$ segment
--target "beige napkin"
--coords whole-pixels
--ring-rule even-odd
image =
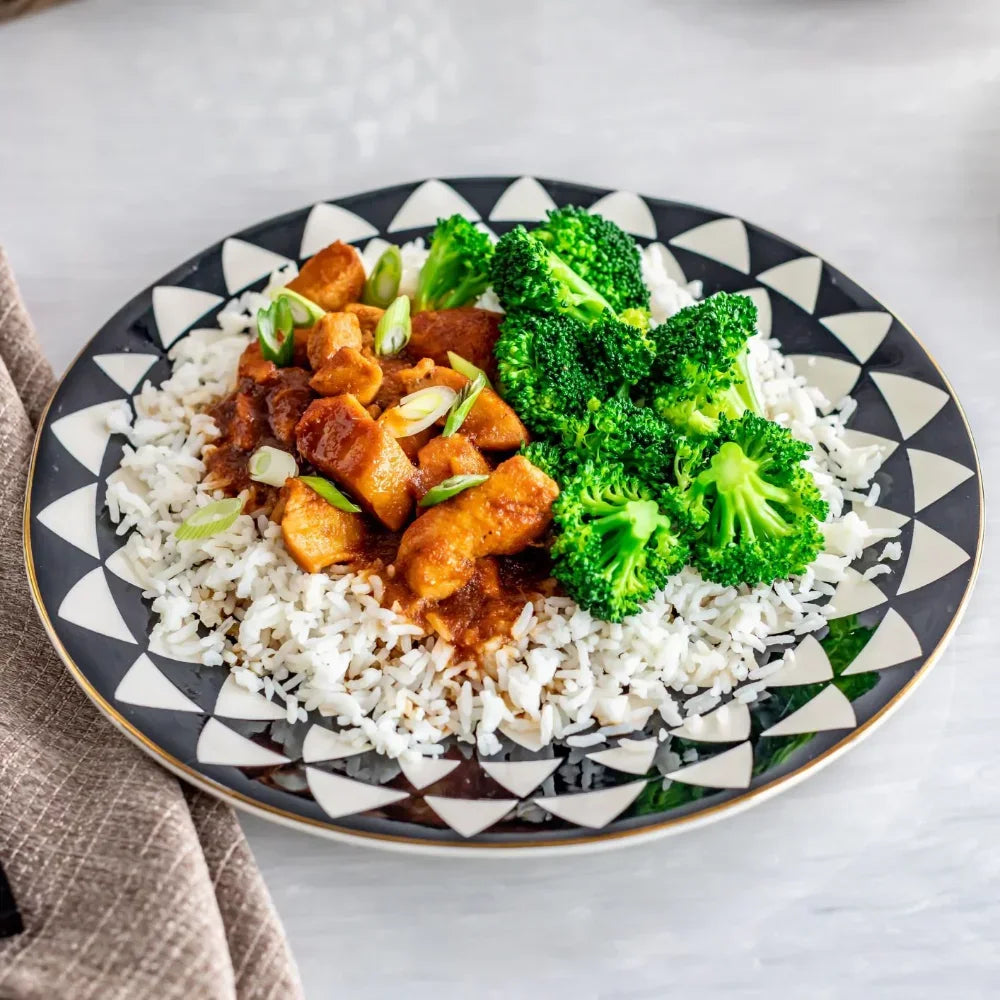
[[[0,596],[0,859],[23,924],[22,932],[0,939],[0,998],[7,1000],[173,1000],[223,1000],[296,1000],[302,992],[281,926],[234,814],[228,806],[182,785],[118,733],[87,700],[53,652],[32,606],[23,569],[21,519],[26,473],[34,427],[54,384],[51,369],[42,357],[4,254],[0,249]],[[7,919],[0,926],[9,934],[18,921]]]

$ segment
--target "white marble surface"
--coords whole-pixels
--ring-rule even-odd
[[[1000,450],[995,381],[1000,369],[998,207],[1000,185],[1000,5],[994,0],[719,0],[432,2],[265,0],[84,0],[0,30],[0,230],[53,363],[60,368],[123,301],[183,258],[251,221],[332,196],[431,174],[536,172],[700,202],[743,215],[820,251],[904,316],[941,362],[967,408],[994,494]],[[244,825],[283,916],[311,998],[571,997],[634,1000],[667,996],[900,997],[996,995],[1000,972],[995,930],[1000,919],[1000,686],[989,615],[1000,594],[994,536],[966,621],[940,664],[900,713],[843,761],[769,804],[699,832],[620,852],[562,860],[436,860],[338,846],[249,819]]]

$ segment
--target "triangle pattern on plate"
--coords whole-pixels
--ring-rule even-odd
[[[904,439],[909,438],[929,422],[938,413],[948,400],[948,395],[943,390],[915,378],[884,371],[871,372],[871,378],[879,389],[894,417]]]
[[[919,512],[937,501],[974,475],[974,471],[953,460],[937,454],[917,449],[907,449],[913,485],[915,512]]]
[[[399,764],[405,777],[415,789],[422,789],[442,779],[452,772],[461,762],[460,760],[440,758],[422,757],[416,760],[405,761],[400,757]]]
[[[881,465],[891,456],[898,446],[898,442],[867,432],[850,428],[843,431],[842,439],[847,446],[853,449],[873,447],[879,447],[882,452]]]
[[[874,506],[868,507],[864,503],[854,502],[851,507],[852,511],[873,531],[888,530],[898,530],[910,521],[910,517],[884,507]],[[872,540],[866,545],[872,545],[884,540]]]
[[[820,319],[820,323],[834,335],[852,354],[862,364],[866,363],[881,344],[890,329],[892,322],[892,315],[883,311],[859,311],[828,316]]]
[[[792,362],[796,373],[806,378],[809,383],[820,389],[828,401],[828,406],[822,408],[822,412],[829,413],[837,403],[852,391],[861,373],[861,367],[844,359],[821,355],[787,355]]]
[[[657,235],[655,220],[646,202],[637,194],[624,191],[615,191],[604,196],[590,206],[588,210],[615,223],[622,229],[631,234],[650,239],[655,239]]]
[[[37,514],[37,520],[51,531],[67,542],[94,558],[99,558],[96,522],[98,484],[94,483],[73,491],[54,501]]]
[[[856,716],[850,701],[835,685],[830,684],[803,706],[762,733],[761,736],[785,736],[840,729],[848,729],[856,727]]]
[[[830,600],[830,605],[833,610],[829,617],[836,619],[863,612],[885,603],[887,598],[880,588],[871,580],[866,580],[856,569],[848,568]]]
[[[646,785],[646,781],[636,781],[595,791],[535,798],[533,802],[550,813],[572,824],[597,829],[604,827],[628,808],[635,800]]]
[[[748,237],[744,223],[737,218],[722,218],[698,226],[669,240],[670,244],[719,262],[745,274],[750,272],[750,253]]]
[[[338,240],[347,243],[351,243],[377,236],[379,231],[366,220],[341,206],[327,203],[317,203],[311,210],[305,225],[299,253],[300,258],[311,257],[325,247]]]
[[[200,707],[177,688],[156,666],[146,655],[142,654],[132,665],[121,679],[113,695],[117,701],[142,707],[193,713],[202,713]]]
[[[701,787],[720,788],[748,788],[752,776],[753,758],[753,750],[750,742],[746,741],[733,748],[711,757],[689,765],[666,775],[670,780]]]
[[[224,301],[222,297],[208,292],[177,286],[158,286],[153,289],[152,298],[154,317],[161,344],[166,349],[201,317]]]
[[[230,238],[224,241],[221,252],[223,275],[227,290],[232,294],[240,291],[259,279],[264,277],[292,262],[282,255],[239,239]]]
[[[876,630],[871,636],[855,660],[842,671],[843,676],[884,669],[907,661],[921,655],[922,651],[919,640],[910,626],[895,609],[890,608]]]
[[[424,800],[439,817],[460,835],[467,838],[477,835],[497,822],[518,804],[516,799],[464,799],[433,796],[425,796]]]
[[[447,183],[437,179],[432,179],[424,182],[412,192],[388,226],[387,232],[434,226],[439,218],[446,218],[457,213],[462,215],[471,221],[479,221],[479,215],[473,207]]]
[[[913,526],[913,533],[908,559],[898,591],[898,595],[906,594],[937,581],[969,560],[969,554],[954,542],[925,524],[915,520]]]
[[[697,716],[686,719],[682,725],[671,730],[671,735],[698,742],[714,743],[737,742],[745,739],[750,735],[751,721],[749,709],[745,703],[733,700],[702,716]]]
[[[286,709],[276,701],[270,700],[262,694],[248,689],[239,684],[230,672],[219,690],[212,714],[218,717],[242,720],[274,720],[286,718]]]
[[[757,280],[785,296],[810,314],[814,312],[822,275],[822,261],[813,255],[790,261],[767,270],[757,276]]]
[[[523,748],[533,752],[540,751],[543,746],[540,731],[537,726],[530,729],[518,728],[505,724],[499,727],[504,736]]]
[[[51,425],[52,433],[69,454],[94,475],[99,475],[103,459],[111,434],[107,424],[108,415],[122,407],[124,400],[111,400],[84,408],[55,420]]]
[[[635,775],[644,775],[651,767],[658,744],[655,738],[640,740],[621,739],[617,747],[586,754],[590,759],[614,770]]]
[[[758,333],[765,338],[770,338],[772,327],[772,310],[770,296],[767,290],[761,287],[752,287],[739,293],[751,299],[757,309],[757,319],[756,328]]]
[[[111,593],[102,568],[99,566],[89,572],[73,585],[60,604],[57,614],[59,618],[85,629],[120,641],[135,644],[136,640],[132,636]]]
[[[796,648],[786,653],[786,665],[766,679],[768,687],[780,687],[795,686],[823,682],[833,679],[833,670],[826,653],[819,641],[813,635],[806,635]]]
[[[136,575],[127,557],[125,545],[111,554],[105,561],[105,566],[113,575],[127,583],[143,590],[143,585]]]
[[[304,762],[309,763],[339,759],[363,753],[372,749],[371,744],[365,741],[360,744],[347,740],[342,734],[317,724],[312,724],[304,739],[302,749],[302,758]]]
[[[529,761],[505,761],[491,762],[481,761],[480,766],[491,778],[507,790],[520,797],[525,797],[550,776],[563,761],[563,758],[557,757],[548,759]]]
[[[372,785],[312,767],[306,767],[306,774],[310,790],[318,804],[330,818],[334,818],[361,813],[380,808],[409,797],[408,793],[379,786]]]
[[[209,718],[202,730],[196,748],[196,759],[201,764],[243,767],[260,767],[275,766],[289,763],[288,758],[250,740],[224,725],[214,718]]]
[[[157,355],[138,353],[123,352],[113,354],[95,355],[93,359],[100,369],[113,381],[124,390],[130,393],[136,388],[140,381],[158,359]]]
[[[516,221],[535,222],[545,220],[548,211],[556,207],[555,202],[541,184],[534,177],[524,176],[512,182],[500,196],[489,215],[490,221]]]

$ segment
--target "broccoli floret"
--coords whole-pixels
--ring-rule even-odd
[[[619,314],[627,310],[648,311],[650,296],[642,278],[640,253],[636,241],[613,222],[579,207],[568,206],[549,211],[548,220],[531,232],[598,291]]]
[[[747,365],[747,343],[756,326],[756,307],[748,297],[739,294],[719,293],[700,303],[681,310],[650,333],[656,345],[656,358],[649,375],[639,390],[660,415],[688,434],[713,434],[721,416],[737,418],[747,411],[761,415],[762,409],[754,394],[752,380]]]
[[[505,310],[527,309],[547,313],[563,313],[589,326],[606,314],[614,312],[608,301],[588,282],[549,249],[543,242],[527,232],[523,226],[518,226],[501,237],[496,246],[491,271],[493,288]]]
[[[748,412],[736,421],[722,416],[713,442],[684,456],[687,462],[702,464],[685,492],[693,521],[703,523],[692,544],[694,562],[708,579],[726,585],[767,583],[803,572],[821,550],[824,541],[818,523],[826,518],[828,509],[810,473],[800,464],[809,455],[810,446],[793,438],[787,429]],[[686,474],[697,472],[695,466],[689,464]]]
[[[488,236],[463,216],[456,214],[446,219],[439,219],[431,238],[429,254],[420,271],[414,301],[414,311],[456,308],[474,302],[489,285],[493,245]]]
[[[576,471],[579,463],[575,454],[561,446],[548,441],[535,440],[523,445],[520,452],[526,459],[559,484],[570,478]]]
[[[588,330],[586,354],[588,363],[594,367],[595,373],[609,391],[635,384],[647,376],[654,361],[656,346],[652,337],[647,329],[605,317]]]
[[[553,506],[556,535],[552,548],[553,574],[574,600],[597,617],[614,623],[635,612],[686,562],[687,550],[665,508],[669,508],[668,490],[658,493],[628,474],[621,465],[585,463],[564,485]]]

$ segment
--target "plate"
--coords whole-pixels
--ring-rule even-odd
[[[724,816],[785,788],[847,749],[897,706],[934,662],[961,616],[976,573],[982,537],[982,484],[970,430],[955,395],[937,365],[903,323],[841,272],[810,252],[741,219],[691,205],[532,177],[487,177],[415,182],[322,203],[254,226],[200,253],[131,300],[95,335],[65,374],[38,429],[25,508],[26,565],[35,601],[55,647],[80,685],[114,723],[161,763],[192,783],[257,814],[328,836],[417,850],[560,851],[612,845],[665,834]],[[877,475],[878,506],[857,509],[871,524],[901,526],[902,557],[892,575],[863,577],[877,555],[870,549],[835,596],[834,639],[801,643],[795,673],[756,705],[730,701],[696,728],[676,732],[670,746],[679,754],[665,783],[657,736],[616,746],[539,748],[506,741],[503,753],[481,761],[470,747],[453,747],[446,759],[402,766],[372,753],[340,757],[327,719],[289,725],[282,709],[233,685],[223,669],[170,660],[149,643],[151,613],[118,554],[122,543],[104,508],[105,478],[119,465],[124,441],[106,430],[105,415],[145,381],[160,382],[170,372],[165,350],[193,326],[208,327],[223,304],[247,287],[260,288],[275,266],[307,257],[337,238],[360,245],[379,235],[401,242],[428,234],[438,217],[460,211],[498,233],[564,204],[588,205],[645,242],[659,241],[676,279],[703,281],[705,291],[747,291],[758,304],[761,325],[832,400],[851,392],[859,404],[848,425],[855,442],[883,441],[889,453]]]

